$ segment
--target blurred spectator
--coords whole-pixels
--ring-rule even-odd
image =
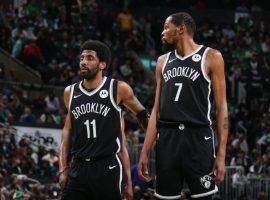
[[[118,14],[116,20],[117,23],[120,29],[120,31],[124,32],[128,32],[132,31],[133,27],[133,17],[128,8],[123,8],[123,10],[119,13]]]
[[[58,156],[56,156],[56,153],[54,149],[50,149],[48,153],[42,157],[42,161],[48,161],[50,166],[52,167],[54,166],[58,166]]]
[[[248,154],[249,150],[248,148],[248,144],[247,144],[245,135],[241,134],[239,137],[234,139],[231,145],[233,152],[236,152],[240,151],[245,152],[243,153]]]
[[[232,187],[237,190],[237,193],[240,194],[244,193],[248,183],[248,180],[244,173],[244,169],[239,168],[236,173],[235,172],[232,176]]]
[[[38,47],[34,41],[31,41],[29,40],[24,47],[23,54],[23,59],[26,65],[27,65],[33,68],[33,69],[37,69],[37,67],[41,62],[41,51],[39,47]]]
[[[54,119],[54,114],[53,114],[49,112],[47,107],[45,107],[43,112],[37,120],[37,123],[52,124],[56,124],[55,117]]]
[[[60,105],[59,98],[56,96],[55,95],[52,91],[51,93],[46,96],[44,100],[44,102],[45,102],[48,109],[48,112],[52,113],[58,111],[60,109]]]
[[[244,152],[240,150],[236,155],[237,156],[232,157],[230,164],[232,166],[240,166],[244,167],[245,170],[248,170],[249,166],[250,166],[251,162],[249,158]]]
[[[23,48],[23,39],[19,36],[14,38],[15,40],[15,42],[12,48],[12,56],[16,58],[19,58],[20,59],[22,54]]]
[[[24,112],[21,116],[19,121],[29,123],[34,123],[36,122],[36,118],[35,115],[33,115],[30,107],[25,107],[24,110]]]
[[[258,156],[256,161],[252,166],[251,164],[250,170],[249,168],[250,173],[257,175],[262,175],[258,177],[264,176],[268,176],[267,175],[269,176],[269,168],[268,170],[269,166],[268,159],[266,155],[265,154],[261,156]]]
[[[37,0],[31,0],[28,4],[26,8],[28,13],[31,15],[34,15],[41,12],[41,9],[39,5],[36,1]]]

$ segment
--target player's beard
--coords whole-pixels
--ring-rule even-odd
[[[176,47],[175,46],[173,43],[168,43],[164,38],[162,41],[162,51],[165,53],[175,50]]]
[[[99,70],[99,65],[98,65],[93,69],[84,68],[85,71],[86,69],[86,72],[82,72],[82,70],[80,70],[80,77],[87,80],[91,80],[95,79],[100,69]]]

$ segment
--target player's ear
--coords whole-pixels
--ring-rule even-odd
[[[100,62],[99,67],[102,71],[103,70],[106,68],[106,62]]]
[[[181,25],[177,27],[177,30],[179,34],[183,34],[185,27],[184,25]]]

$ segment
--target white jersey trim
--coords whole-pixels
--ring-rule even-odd
[[[79,89],[85,94],[89,96],[91,96],[98,92],[103,86],[105,83],[107,79],[106,75],[105,77],[104,75],[102,82],[98,87],[93,90],[94,91],[89,92],[82,87],[82,85],[83,81],[82,80],[79,84]]]
[[[210,127],[212,133],[212,137],[213,149],[213,157],[216,158],[215,147],[215,135],[213,130],[211,126]]]
[[[208,192],[194,195],[191,195],[192,198],[198,198],[208,196],[218,192],[218,188],[215,184],[215,189]]]
[[[210,48],[208,47],[207,47],[204,52],[202,57],[201,68],[202,73],[207,82],[211,82],[210,78],[208,76],[205,71],[205,61],[207,53]]]
[[[121,188],[122,182],[122,172],[123,168],[122,170],[122,165],[120,160],[117,154],[116,153],[116,158],[118,162],[120,170],[119,183],[119,190],[121,194],[122,192],[121,190],[122,186]]]
[[[72,86],[71,84],[70,92],[69,103],[69,107],[68,107],[70,110],[72,100],[73,98],[74,88],[75,84],[73,84]]]
[[[175,55],[178,59],[183,60],[184,60],[189,57],[197,53],[203,46],[204,45],[199,45],[199,47],[195,50],[189,54],[183,57],[177,53],[177,50],[175,50]]]
[[[121,112],[121,109],[116,103],[113,96],[113,85],[114,79],[111,79],[110,84],[110,90],[109,88],[110,92],[109,90],[110,94],[110,98],[111,102],[115,109],[119,112]],[[120,116],[121,118],[121,115]]]
[[[159,198],[162,199],[177,199],[181,198],[181,195],[171,196],[167,196],[161,195],[155,192],[154,195],[154,196]]]
[[[210,124],[208,125],[212,125],[212,121],[210,117],[211,105],[210,99],[211,89],[211,81],[207,74],[206,75],[205,68],[205,61],[207,53],[210,48],[208,47],[207,47],[204,52],[202,57],[201,68],[202,73],[204,78],[208,83],[208,97],[207,95],[208,106],[207,117]]]
[[[164,70],[169,58],[169,56],[171,52],[170,52],[165,55],[165,59],[162,67],[162,75],[164,71]]]
[[[116,142],[118,146],[117,152],[115,153],[119,153],[121,149],[121,144],[119,138],[117,136],[116,141]],[[121,124],[121,126],[122,126],[122,125]]]

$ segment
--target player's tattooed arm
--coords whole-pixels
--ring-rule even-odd
[[[225,70],[224,69],[224,61],[220,52],[214,49],[209,49],[206,56],[205,65],[206,70],[207,74],[211,79],[216,108],[217,129],[218,139],[218,143],[217,154],[214,162],[213,167],[211,174],[217,173],[214,180],[218,182],[224,180],[225,170],[225,166],[226,148],[228,133],[228,116],[226,96]]]
[[[226,129],[230,128],[229,127],[229,124],[228,117],[225,117],[224,120],[223,128]]]
[[[144,107],[139,101],[135,95],[132,89],[127,83],[120,81],[118,81],[117,99],[118,105],[123,105],[128,109],[134,113],[137,117],[139,123],[141,127],[145,130],[147,129],[148,122],[149,118],[149,114],[148,113]]]
[[[65,123],[64,127],[62,131],[61,142],[60,146],[59,159],[59,183],[62,189],[65,185],[67,180],[67,175],[69,170],[70,158],[70,147],[71,127],[70,117],[69,108],[70,90],[70,86],[69,86],[65,89],[64,94],[64,99],[65,105],[68,111],[65,121]]]

